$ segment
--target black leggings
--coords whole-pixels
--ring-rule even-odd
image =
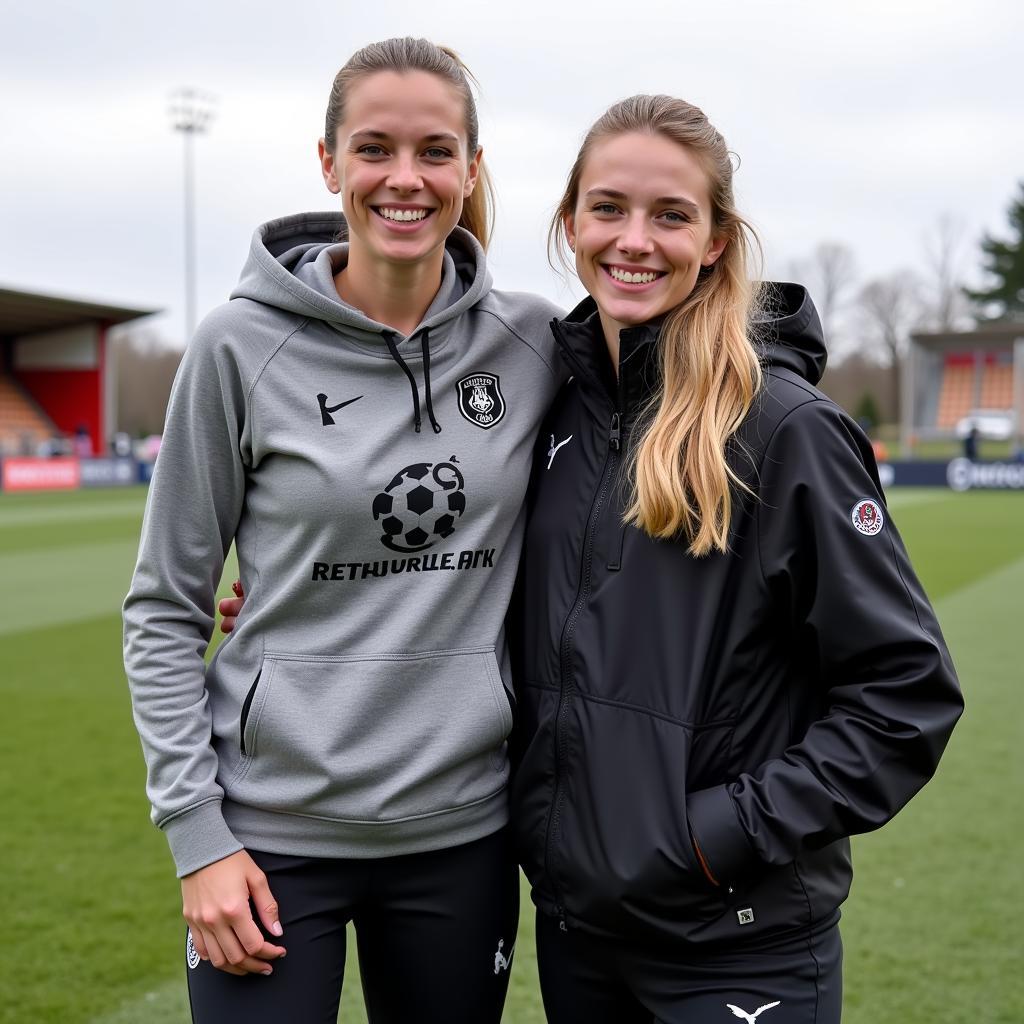
[[[448,850],[373,860],[307,858],[248,851],[267,876],[279,905],[284,936],[268,940],[286,946],[287,956],[273,962],[273,975],[230,975],[203,961],[186,970],[194,1024],[267,1024],[290,1021],[306,1024],[336,1024],[346,956],[346,924],[354,922],[365,1002],[371,1024],[430,1024],[498,1024],[503,1008],[516,935],[519,907],[518,871],[504,830],[487,838]]]
[[[739,947],[721,952],[674,951],[667,947],[643,950],[574,929],[561,931],[558,921],[538,911],[536,924],[538,965],[547,1024],[737,1024],[737,1020],[756,1020],[756,1024],[839,1024],[842,999],[842,949],[837,925],[832,923],[752,948]]]

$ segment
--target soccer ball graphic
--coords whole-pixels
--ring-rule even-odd
[[[381,542],[391,550],[404,553],[421,551],[454,532],[455,523],[465,510],[464,479],[452,456],[451,462],[419,463],[407,466],[398,472],[382,492],[375,497],[372,509],[374,520],[379,522],[382,529]]]

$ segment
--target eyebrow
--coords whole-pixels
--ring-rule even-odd
[[[420,141],[429,142],[436,142],[443,141],[458,145],[460,141],[458,136],[451,133],[442,132],[428,134]],[[369,129],[364,129],[352,133],[351,138],[367,138],[375,140],[388,140],[390,137],[388,133],[377,130]]]
[[[656,198],[655,204],[661,206],[681,206],[689,209],[698,215],[700,211],[698,205],[691,200],[680,196],[667,196]],[[629,198],[625,194],[616,190],[604,188],[590,189],[586,194],[587,198],[602,196],[618,200],[625,200]]]

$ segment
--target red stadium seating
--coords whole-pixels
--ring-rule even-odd
[[[0,373],[0,454],[15,455],[35,455],[40,444],[50,439],[58,432],[53,424],[27,395],[16,381],[7,374]]]

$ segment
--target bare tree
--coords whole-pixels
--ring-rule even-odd
[[[889,368],[880,364],[877,359],[868,354],[854,351],[838,362],[830,359],[822,379],[817,386],[855,418],[859,407],[867,395],[877,403],[882,423],[892,423],[897,421],[896,408],[892,400]]]
[[[890,367],[892,407],[898,409],[900,397],[901,362],[906,349],[911,330],[921,323],[925,311],[922,282],[912,270],[899,270],[885,277],[870,281],[860,291],[857,298],[857,316],[864,340],[882,362]]]
[[[136,436],[162,433],[165,412],[172,382],[183,353],[180,349],[171,348],[158,336],[148,329],[120,331],[112,345],[116,367],[117,389],[117,428]]]
[[[965,233],[963,222],[945,212],[924,238],[924,264],[928,272],[926,323],[934,330],[947,331],[969,326],[971,321],[959,269],[961,248]]]
[[[817,308],[822,324],[826,341],[832,349],[834,343],[839,342],[841,316],[853,296],[858,276],[855,258],[850,248],[843,243],[827,241],[817,245],[808,258],[792,263],[793,276],[808,289]]]

